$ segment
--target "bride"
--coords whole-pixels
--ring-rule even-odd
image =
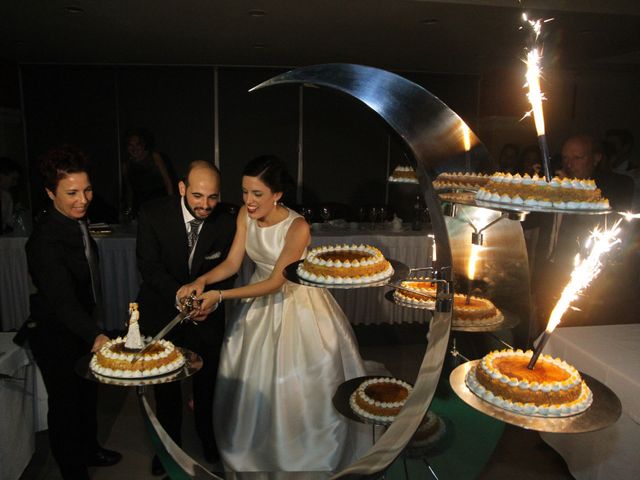
[[[238,472],[261,471],[333,471],[351,463],[371,445],[368,430],[342,417],[332,406],[332,398],[338,386],[346,380],[366,374],[351,326],[333,297],[324,289],[302,286],[286,281],[282,274],[286,266],[304,257],[310,240],[309,228],[303,217],[279,203],[284,192],[293,184],[282,162],[272,155],[254,158],[245,168],[242,177],[243,206],[238,214],[236,234],[228,258],[214,269],[177,291],[180,299],[195,290],[203,301],[202,311],[212,310],[225,299],[243,299],[228,322],[219,367],[214,404],[214,417],[216,438],[225,467]],[[230,277],[240,269],[245,253],[256,263],[256,269],[248,285],[227,290],[203,292],[205,286]]]

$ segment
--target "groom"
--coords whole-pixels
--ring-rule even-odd
[[[175,306],[177,290],[217,265],[226,258],[235,233],[235,219],[217,206],[220,195],[220,175],[218,169],[210,162],[199,160],[190,164],[184,180],[179,182],[180,197],[166,197],[152,201],[142,206],[139,217],[136,248],[138,268],[143,279],[138,298],[141,330],[146,335],[156,335],[178,312]],[[192,350],[203,358],[203,368],[193,376],[193,394],[195,426],[202,443],[205,458],[213,464],[219,459],[213,432],[212,403],[219,356],[224,330],[224,307],[211,312],[206,319],[196,323],[186,322],[175,327],[166,338],[179,346]],[[154,386],[157,418],[174,441],[181,445],[182,401],[180,382]],[[153,457],[152,474],[163,475],[164,469],[157,456]],[[214,290],[229,288],[230,284],[224,282],[208,286]]]

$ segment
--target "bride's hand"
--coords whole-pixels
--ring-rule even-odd
[[[201,321],[206,319],[212,312],[216,310],[219,305],[218,301],[219,297],[216,292],[206,292],[198,297],[198,299],[201,303],[196,314],[191,318],[196,321]],[[216,296],[211,294],[216,293]]]

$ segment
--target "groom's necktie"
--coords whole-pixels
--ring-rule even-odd
[[[189,268],[191,268],[193,253],[199,234],[200,226],[204,220],[194,219],[189,222],[189,231],[187,241],[188,239]]]
[[[102,295],[100,275],[96,252],[92,246],[91,239],[86,221],[81,219],[79,223],[83,238],[84,250],[88,263],[90,272],[92,292],[93,292],[93,297],[96,304],[101,304],[102,300]]]

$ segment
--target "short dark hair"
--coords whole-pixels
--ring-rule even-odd
[[[245,167],[243,171],[243,176],[258,177],[272,192],[277,193],[279,192],[286,193],[293,188],[295,184],[292,178],[288,172],[285,164],[277,157],[273,155],[262,155],[251,160]]]
[[[44,186],[51,191],[55,193],[60,180],[73,173],[85,172],[90,175],[90,164],[87,156],[79,147],[68,144],[50,149],[40,157],[39,169],[44,181]]]

